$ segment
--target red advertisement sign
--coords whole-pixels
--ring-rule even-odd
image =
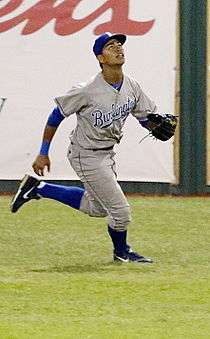
[[[54,31],[57,35],[65,36],[70,35],[81,30],[107,11],[111,9],[112,13],[110,20],[96,26],[93,32],[97,35],[101,34],[106,31],[110,31],[114,33],[120,32],[129,35],[143,35],[150,31],[153,25],[155,20],[141,21],[136,21],[129,18],[129,0],[108,0],[94,11],[92,13],[81,19],[74,19],[73,16],[76,7],[80,4],[81,0],[64,0],[63,2],[56,6],[56,0],[40,0],[32,6],[10,19],[0,22],[0,33],[6,32],[24,21],[25,25],[20,33],[23,35],[27,35],[38,31],[41,29],[52,20],[55,20]],[[24,3],[24,0],[10,0],[7,4],[0,9],[0,18],[12,13]]]

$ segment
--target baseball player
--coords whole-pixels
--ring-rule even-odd
[[[117,181],[116,172],[114,146],[119,143],[122,137],[122,130],[128,115],[132,114],[143,127],[150,128],[150,122],[147,117],[155,112],[156,108],[155,104],[146,96],[137,82],[123,73],[122,68],[125,61],[123,46],[126,40],[126,36],[122,34],[112,34],[108,32],[98,37],[94,42],[93,51],[102,70],[87,82],[74,87],[64,95],[55,98],[56,107],[49,116],[44,132],[40,151],[32,166],[35,173],[39,176],[43,176],[45,168],[50,171],[49,147],[58,127],[64,119],[76,113],[77,118],[77,124],[70,137],[71,142],[68,151],[68,160],[84,185],[84,189],[78,187],[49,184],[26,174],[18,190],[11,203],[11,211],[15,212],[25,203],[33,199],[47,198],[56,200],[87,214],[94,217],[108,217],[108,232],[113,244],[113,259],[122,262],[152,263],[152,260],[133,251],[127,242],[127,227],[131,220],[130,209],[127,199]]]

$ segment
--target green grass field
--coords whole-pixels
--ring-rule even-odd
[[[148,197],[136,197],[129,198],[133,213],[133,220],[129,230],[129,240],[135,250],[152,257],[155,261],[153,265],[135,264],[113,264],[112,259],[112,246],[106,231],[105,219],[91,218],[63,205],[49,200],[35,201],[28,203],[16,214],[11,214],[8,208],[10,197],[0,197],[0,339],[61,338],[110,338],[122,339],[133,338],[210,338],[210,271],[209,267],[210,257],[210,198]]]

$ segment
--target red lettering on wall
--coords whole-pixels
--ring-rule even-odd
[[[40,0],[35,5],[13,18],[0,23],[0,32],[8,31],[22,22],[25,22],[25,26],[22,30],[21,34],[25,35],[34,33],[43,27],[53,19],[55,19],[55,33],[63,36],[72,34],[79,31],[92,22],[102,14],[111,8],[112,12],[110,21],[98,25],[94,30],[95,35],[101,34],[106,31],[110,31],[114,33],[119,32],[129,35],[144,35],[151,29],[155,20],[151,20],[143,22],[129,19],[129,0],[120,0],[120,5],[118,0],[108,0],[101,6],[92,13],[84,18],[78,20],[73,18],[73,12],[81,0],[64,0],[61,4],[56,6],[56,0]],[[10,0],[10,2],[2,8],[0,10],[0,18],[12,12],[22,4],[24,0]]]

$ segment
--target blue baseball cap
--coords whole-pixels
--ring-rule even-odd
[[[105,32],[105,33],[101,35],[96,39],[93,47],[93,51],[96,56],[101,54],[104,46],[109,40],[114,39],[118,40],[122,45],[124,44],[126,40],[126,36],[122,34],[113,34],[109,32]]]

